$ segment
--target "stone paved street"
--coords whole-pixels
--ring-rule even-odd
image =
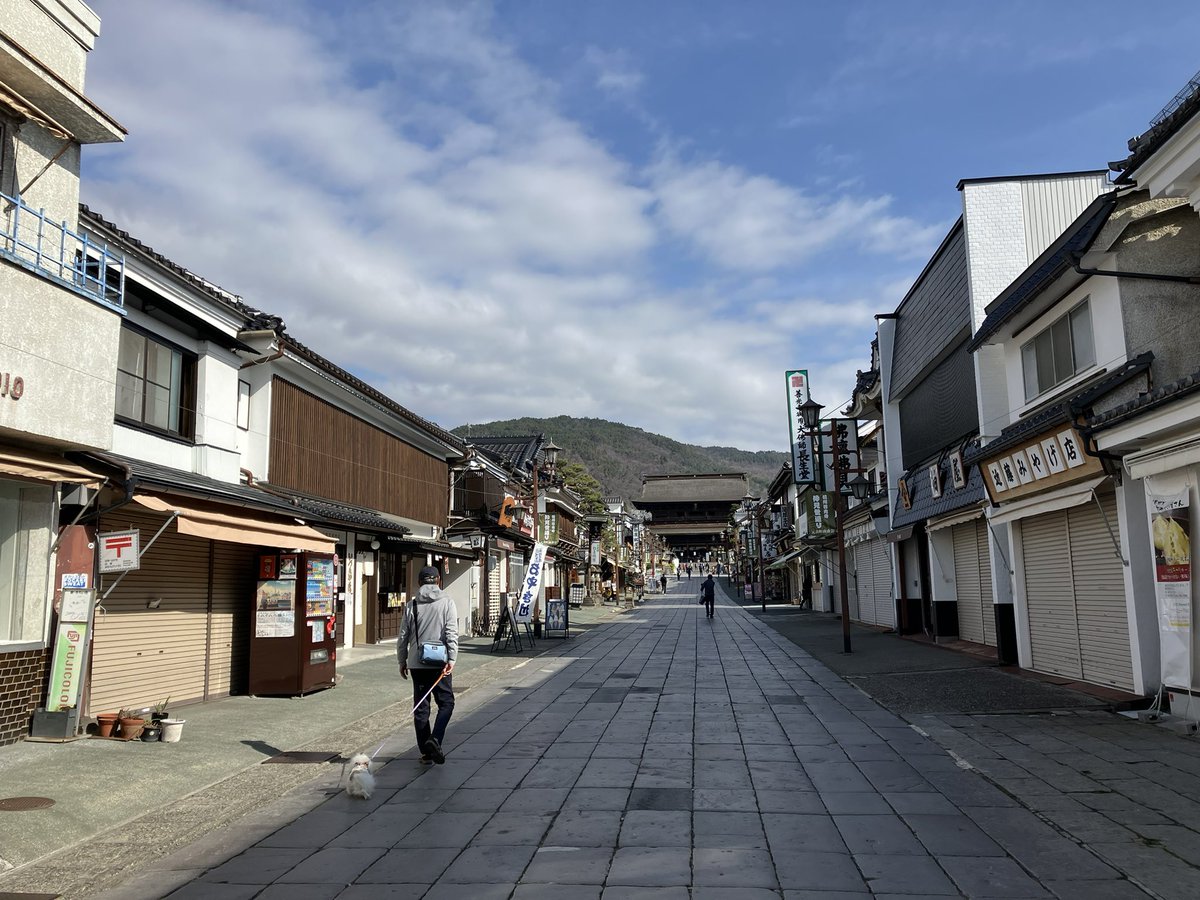
[[[160,896],[176,883],[172,898],[557,898],[745,900],[888,896],[1013,898],[1196,897],[1196,778],[1185,793],[1161,782],[1165,764],[1138,751],[1139,736],[1187,757],[1194,745],[1103,712],[999,719],[994,730],[984,721],[928,717],[918,731],[722,595],[714,620],[705,619],[686,580],[615,621],[467,696],[450,728],[446,766],[420,767],[406,728],[382,748],[377,794],[367,803],[340,794],[246,849],[174,859],[127,896]],[[1090,740],[1093,754],[1075,766],[1066,758],[1077,736]],[[956,746],[957,759],[937,742]]]

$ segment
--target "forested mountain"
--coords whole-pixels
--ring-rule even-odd
[[[602,484],[606,495],[635,499],[641,495],[641,476],[659,474],[694,474],[743,471],[749,475],[753,494],[761,496],[789,454],[777,451],[746,451],[730,447],[704,447],[686,444],[633,427],[600,419],[560,416],[551,418],[525,418],[460,426],[452,431],[467,440],[471,434],[505,436],[543,433],[563,449],[562,460],[581,463]]]

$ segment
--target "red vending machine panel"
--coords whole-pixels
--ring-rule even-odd
[[[331,554],[308,553],[262,554],[259,559],[259,575],[254,603],[250,659],[249,693],[259,695],[295,695],[331,687],[335,683],[336,653],[334,602],[336,587],[336,558]]]

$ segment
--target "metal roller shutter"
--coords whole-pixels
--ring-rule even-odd
[[[247,545],[218,542],[214,544],[212,599],[209,630],[209,663],[205,696],[209,698],[244,692],[248,681],[251,612],[256,588],[258,549]]]
[[[204,697],[208,621],[210,540],[179,534],[171,524],[142,558],[140,569],[130,572],[103,603],[103,612],[97,614],[94,638],[89,710],[93,713],[115,711],[121,707],[145,707],[169,696],[175,701],[196,700]],[[139,528],[143,547],[160,528],[165,518],[127,508],[103,520],[102,531]],[[116,575],[107,575],[102,584],[112,584]],[[149,602],[160,601],[157,609],[148,608]]]
[[[869,542],[872,552],[874,582],[873,587],[875,615],[875,624],[895,628],[895,607],[892,581],[891,558],[887,541],[877,539]]]
[[[846,563],[849,568],[847,578],[848,607],[851,621],[862,621],[861,616],[864,591],[869,597],[873,587],[872,575],[869,565],[869,559],[865,557],[862,544],[854,545],[852,555],[847,556]]]
[[[985,519],[981,517],[975,521],[976,549],[978,563],[981,604],[983,615],[983,643],[989,646],[996,646],[997,642],[994,603],[994,596],[992,588],[989,535],[989,527]]]
[[[487,614],[489,627],[493,629],[498,621],[501,606],[501,593],[502,589],[501,576],[502,557],[495,554],[488,554],[488,595]]]
[[[1066,510],[1022,519],[1020,524],[1025,595],[1029,621],[1032,661],[1033,669],[1076,678],[1083,678],[1071,570],[1068,520]]]
[[[985,621],[991,612],[990,608],[985,609],[982,588],[981,565],[976,530],[979,519],[952,526],[952,534],[959,632],[959,636],[964,640],[986,644]]]
[[[1132,664],[1123,571],[1109,527],[1118,528],[1115,494],[1109,493],[1098,497],[1104,514],[1094,501],[1069,509],[1068,514],[1072,552],[1071,560],[1083,679],[1088,681],[1133,690]]]

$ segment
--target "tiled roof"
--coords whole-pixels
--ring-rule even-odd
[[[1132,173],[1150,158],[1164,143],[1181,129],[1200,109],[1200,72],[1198,72],[1157,117],[1147,131],[1129,141],[1127,146],[1132,153],[1126,159],[1109,163],[1110,169],[1121,173],[1115,180],[1118,184],[1132,183]]]
[[[949,452],[956,448],[947,448],[943,453],[926,460],[911,470],[908,476],[908,484],[911,508],[907,510],[898,505],[891,524],[893,529],[939,516],[979,503],[987,497],[983,474],[978,467],[966,463],[967,452],[964,448],[964,462],[967,472],[967,481],[964,487],[956,489],[953,485],[949,461]],[[942,485],[942,496],[937,498],[933,497],[926,470],[936,462],[939,466]]]
[[[546,442],[544,434],[520,436],[472,436],[458,439],[466,442],[516,473],[531,474],[538,453]]]
[[[1089,245],[1097,232],[1108,218],[1116,204],[1117,192],[1111,191],[1097,197],[1076,219],[1058,239],[989,305],[990,311],[968,345],[968,350],[973,351],[981,346],[1017,313],[1030,303],[1057,278],[1073,266],[1076,259]]]
[[[720,473],[693,475],[651,475],[643,477],[642,494],[634,504],[657,503],[671,503],[689,501],[739,503],[748,491],[748,481],[746,473]]]
[[[388,518],[376,512],[326,501],[296,496],[296,502],[299,508],[327,521],[349,524],[366,530],[399,534],[403,535],[411,533],[411,529],[401,523]]]
[[[1112,426],[1126,419],[1182,398],[1200,390],[1200,370],[1181,378],[1174,382],[1154,389],[1137,398],[1089,419],[1088,424],[1091,429],[1098,430]]]

